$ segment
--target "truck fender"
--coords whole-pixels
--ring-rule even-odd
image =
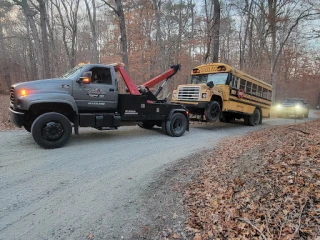
[[[79,125],[78,112],[78,108],[73,97],[67,94],[56,94],[58,93],[51,94],[49,93],[44,96],[40,96],[43,94],[38,94],[30,95],[29,99],[24,99],[23,103],[25,103],[24,109],[29,110],[32,106],[36,104],[47,103],[61,103],[69,105],[73,110],[75,112],[74,119],[74,131],[77,136],[79,133]]]
[[[167,120],[171,120],[172,116],[176,113],[181,113],[185,115],[187,119],[187,126],[186,130],[189,131],[189,117],[187,113],[187,110],[185,109],[172,109],[169,113],[167,117]]]
[[[47,93],[45,95],[41,94],[34,94],[27,97],[26,96],[23,102],[27,105],[22,108],[28,110],[32,105],[40,103],[62,103],[70,105],[75,113],[78,114],[78,109],[74,99],[73,98],[73,97],[68,94]]]

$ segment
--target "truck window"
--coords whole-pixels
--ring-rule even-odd
[[[92,83],[99,84],[105,84],[110,85],[112,84],[112,80],[111,73],[109,68],[102,68],[96,67],[91,69],[92,73]]]

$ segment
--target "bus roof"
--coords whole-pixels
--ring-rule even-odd
[[[207,74],[211,72],[221,71],[222,72],[231,72],[235,74],[240,75],[253,80],[269,87],[271,87],[273,86],[269,84],[252,76],[234,68],[227,64],[221,63],[206,63],[208,64],[203,64],[196,67],[192,69],[191,75],[198,74]],[[200,69],[204,69],[202,73]]]

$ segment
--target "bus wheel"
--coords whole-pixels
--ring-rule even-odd
[[[253,114],[249,116],[249,125],[252,126],[258,125],[260,122],[261,115],[259,110],[256,108],[253,113]]]
[[[205,116],[207,121],[212,122],[216,122],[220,117],[221,111],[220,104],[216,101],[211,101],[207,106],[205,109]]]

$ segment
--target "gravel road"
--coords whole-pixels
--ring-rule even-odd
[[[161,129],[145,130],[135,126],[121,128],[115,131],[103,131],[81,128],[78,136],[74,135],[69,143],[63,148],[51,150],[44,150],[34,143],[31,135],[24,130],[6,131],[0,132],[0,239],[7,240],[22,239],[27,240],[50,239],[130,239],[131,234],[145,221],[146,212],[142,197],[156,175],[177,160],[202,150],[213,148],[222,138],[244,134],[248,132],[272,126],[297,122],[304,122],[304,120],[284,119],[268,119],[261,125],[257,127],[251,127],[240,124],[193,124],[188,132],[180,138],[173,138],[162,134]],[[308,121],[316,118],[315,112],[311,112]]]

